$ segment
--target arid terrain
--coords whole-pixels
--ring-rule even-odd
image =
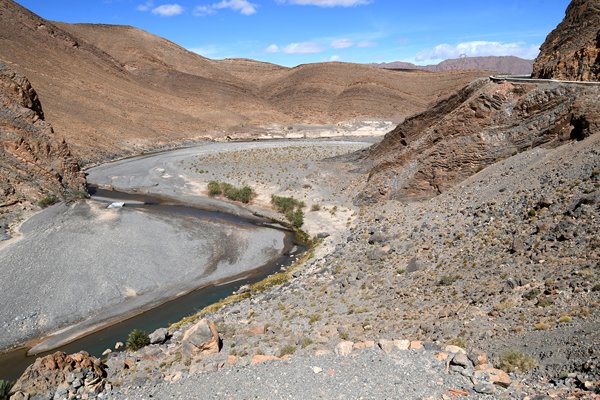
[[[596,1],[572,0],[563,22],[549,35],[534,65],[533,80],[487,78],[483,72],[394,71],[344,63],[306,64],[291,69],[245,59],[209,60],[184,50],[170,42],[132,27],[49,23],[7,1],[0,2],[1,17],[11,28],[0,27],[9,67],[27,75],[40,97],[19,77],[21,114],[30,120],[1,125],[4,141],[6,126],[34,127],[42,113],[67,140],[60,153],[49,155],[72,168],[56,171],[59,177],[82,177],[67,148],[85,161],[102,162],[146,149],[164,150],[87,169],[89,181],[104,188],[160,197],[179,204],[218,208],[233,215],[260,215],[292,228],[308,250],[292,264],[258,282],[237,288],[232,294],[183,319],[142,336],[141,342],[116,343],[96,358],[84,352],[68,355],[58,352],[39,359],[11,386],[10,399],[117,398],[220,398],[596,399],[600,398],[600,115],[598,61],[600,8]],[[52,207],[21,225],[23,237],[0,248],[0,259],[22,252],[15,260],[95,244],[97,253],[111,251],[101,245],[113,236],[99,233],[103,239],[35,247],[36,237],[68,235],[67,225],[99,231],[117,229],[134,215],[144,227],[135,234],[119,230],[120,240],[145,241],[143,264],[161,261],[152,242],[183,249],[186,277],[195,269],[188,245],[197,239],[182,225],[124,209],[107,209],[86,198]],[[38,314],[5,305],[0,311],[11,315],[3,322],[13,335],[29,328]],[[253,188],[247,204],[227,199],[225,183]],[[218,141],[165,150],[204,138],[271,137],[279,140],[236,142]],[[179,282],[176,269],[166,272],[154,264],[145,278],[160,291],[160,276]],[[41,70],[31,55],[16,48],[24,43],[54,59]],[[229,235],[200,224],[194,232],[221,242]],[[67,184],[32,191],[66,197]],[[393,121],[400,122],[382,138],[371,135]],[[129,285],[129,275],[146,275],[142,264],[117,282]],[[82,209],[103,217],[89,228]],[[276,210],[284,201],[273,196],[289,197],[293,213]],[[341,138],[323,139],[324,132],[345,132]],[[58,268],[70,268],[55,255],[51,258]],[[352,137],[360,128],[371,133],[369,137]],[[165,233],[173,244],[152,237]],[[70,71],[63,59],[80,64]],[[38,182],[31,174],[22,181]],[[77,104],[77,118],[69,110]],[[49,127],[45,136],[55,139]]]

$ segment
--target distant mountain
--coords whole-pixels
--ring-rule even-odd
[[[489,56],[485,57],[466,57],[446,60],[436,65],[419,66],[411,63],[398,61],[387,63],[372,64],[378,67],[387,69],[404,70],[422,70],[434,72],[439,72],[459,70],[472,70],[489,71],[507,74],[522,75],[531,74],[533,64],[533,60],[527,60],[512,56]]]

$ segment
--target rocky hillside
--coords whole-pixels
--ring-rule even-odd
[[[388,69],[422,70],[434,72],[439,72],[455,70],[477,70],[516,75],[529,75],[532,71],[533,61],[519,58],[514,56],[486,56],[484,57],[466,57],[446,60],[434,65],[419,66],[408,62],[395,62],[375,64],[378,67]]]
[[[359,198],[363,201],[373,201],[382,197],[398,199],[415,199],[428,198],[441,193],[491,164],[537,146],[555,147],[569,140],[580,140],[600,131],[600,87],[563,84],[533,84],[495,83],[486,79],[475,81],[454,95],[440,102],[425,112],[410,118],[386,135],[383,141],[371,150],[366,159],[372,167],[366,191]]]
[[[350,119],[381,119],[397,121],[424,109],[433,101],[452,92],[483,73],[479,72],[457,72],[418,76],[409,73],[382,70],[363,65],[332,63],[285,68],[255,61],[235,59],[219,61],[210,60],[182,48],[171,42],[130,26],[54,23],[43,19],[10,0],[0,0],[0,57],[13,69],[29,78],[44,103],[47,118],[66,138],[76,156],[85,159],[106,159],[117,153],[135,152],[204,138],[249,137],[263,133],[263,126],[314,123],[333,124]]]
[[[11,211],[23,208],[44,199],[69,197],[85,191],[85,178],[72,155],[67,144],[55,134],[51,125],[45,121],[44,113],[36,92],[26,78],[0,63],[0,215],[0,227],[2,227]],[[0,230],[0,237],[4,234]]]
[[[533,71],[533,77],[547,79],[551,78],[565,80],[588,81],[600,81],[600,3],[596,0],[573,0],[567,8],[564,20],[550,33],[541,47],[541,51],[534,64]]]

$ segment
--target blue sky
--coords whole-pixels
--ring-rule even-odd
[[[514,55],[525,58],[534,58],[546,36],[563,18],[569,0],[508,0],[498,1],[476,0],[413,1],[397,0],[87,0],[17,0],[18,3],[47,19],[68,22],[81,22],[132,25],[168,39],[188,49],[210,58],[244,57],[289,66],[305,63],[327,61],[341,61],[362,63],[400,61],[428,64],[459,56]]]

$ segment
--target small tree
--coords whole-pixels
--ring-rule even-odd
[[[208,191],[210,196],[216,196],[221,194],[222,193],[221,186],[218,181],[210,181],[208,184]]]
[[[150,339],[148,335],[145,331],[138,329],[134,329],[129,335],[127,341],[127,350],[135,351],[146,346],[150,344]]]

